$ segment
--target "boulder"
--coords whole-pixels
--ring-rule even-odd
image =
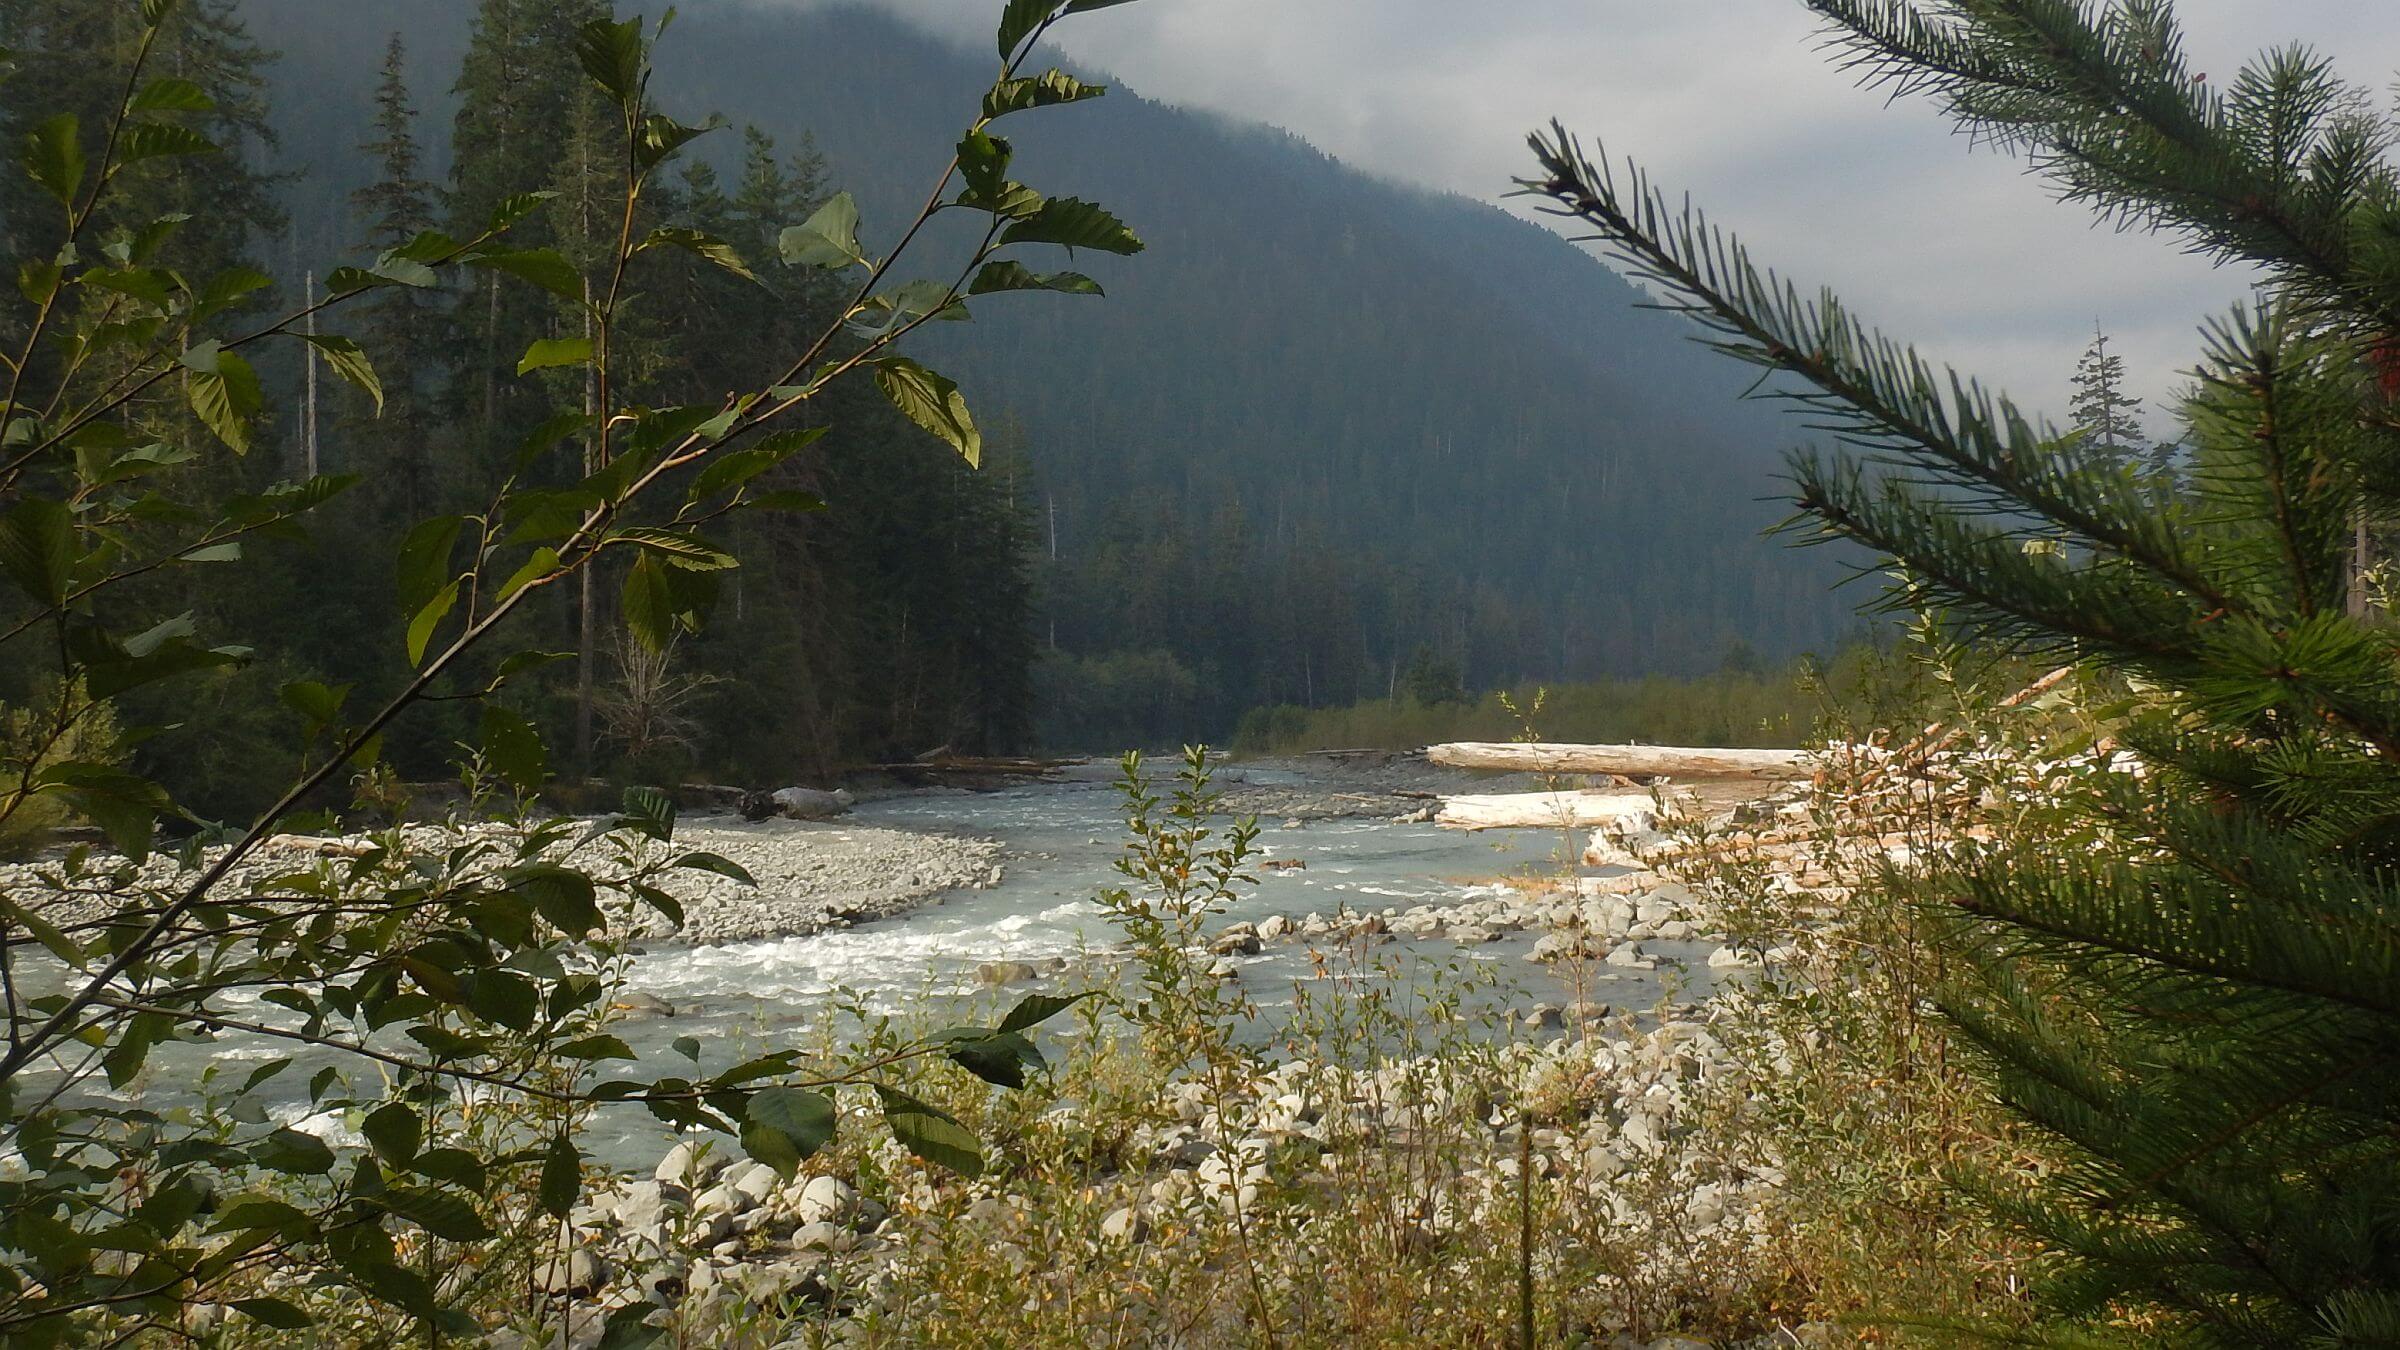
[[[1138,1208],[1126,1206],[1114,1210],[1101,1221],[1100,1234],[1105,1240],[1137,1243],[1147,1239],[1149,1232],[1148,1218]]]
[[[1285,937],[1293,932],[1293,922],[1284,914],[1269,915],[1257,925],[1256,932],[1261,941],[1272,941]]]
[[[796,786],[777,790],[771,796],[776,814],[786,818],[805,820],[826,819],[848,813],[855,799],[845,790],[828,791]]]
[[[542,1263],[537,1269],[534,1276],[537,1288],[549,1293],[588,1296],[597,1292],[605,1285],[610,1273],[606,1263],[599,1254],[587,1248],[579,1247],[568,1253],[563,1261],[555,1257]]]
[[[1246,922],[1232,925],[1222,932],[1210,945],[1210,952],[1219,956],[1242,955],[1256,955],[1262,950],[1261,936],[1252,925]]]
[[[759,1162],[751,1162],[729,1170],[722,1184],[746,1199],[750,1207],[762,1203],[781,1188],[781,1178],[772,1166]]]
[[[859,1198],[856,1191],[846,1182],[834,1176],[819,1176],[810,1179],[801,1190],[797,1205],[798,1217],[803,1225],[825,1222],[837,1222],[849,1220],[858,1206]]]
[[[1467,925],[1449,928],[1448,935],[1453,941],[1463,945],[1477,945],[1486,944],[1498,940],[1500,934],[1495,928],[1479,925]]]
[[[675,1145],[662,1157],[654,1170],[654,1177],[658,1182],[688,1185],[712,1179],[726,1167],[728,1160],[713,1151],[693,1142],[683,1142]]]
[[[654,995],[635,990],[623,990],[611,1001],[611,1009],[629,1020],[639,1020],[652,1017],[673,1017],[676,1011],[673,1005]]]
[[[823,1221],[803,1225],[794,1232],[791,1240],[793,1248],[800,1251],[818,1250],[830,1252],[844,1252],[858,1246],[858,1239],[846,1225]]]
[[[980,983],[992,986],[999,986],[1033,980],[1039,977],[1040,971],[1032,964],[1020,961],[996,961],[982,963],[977,968],[977,977]]]
[[[1526,1010],[1521,1020],[1524,1027],[1531,1030],[1555,1028],[1564,1024],[1560,1008],[1547,1003],[1538,1003]]]

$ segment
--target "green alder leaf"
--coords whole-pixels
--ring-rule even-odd
[[[617,22],[597,18],[586,23],[579,29],[575,42],[576,55],[583,70],[602,91],[610,95],[621,107],[632,107],[642,94],[644,47],[639,17]]]
[[[458,574],[451,568],[455,546],[465,526],[465,517],[452,515],[429,518],[412,527],[399,549],[397,569],[397,589],[401,613],[412,615]]]
[[[565,257],[551,247],[524,250],[488,251],[468,255],[463,261],[472,266],[503,272],[531,283],[546,291],[578,304],[584,301],[584,278]]]
[[[79,553],[71,511],[63,501],[50,496],[31,495],[20,498],[0,521],[0,568],[33,600],[46,608],[61,603],[70,590]]]
[[[492,1230],[470,1201],[450,1191],[411,1185],[390,1186],[369,1198],[372,1203],[442,1239],[457,1242],[479,1242],[492,1236]]]
[[[1005,219],[1018,220],[1030,218],[1039,212],[1047,200],[1042,194],[1021,183],[1010,181],[1002,184],[998,194],[988,197],[970,190],[962,191],[954,203],[958,207],[982,211]]]
[[[335,1161],[333,1150],[317,1136],[289,1128],[279,1128],[251,1147],[249,1152],[254,1163],[269,1170],[291,1175],[323,1175],[331,1171]]]
[[[673,800],[667,793],[651,787],[637,786],[627,788],[623,795],[620,809],[623,823],[632,826],[648,837],[663,842],[671,839],[677,814]]]
[[[460,582],[452,581],[438,591],[412,618],[406,636],[408,659],[412,667],[420,665],[431,641],[441,622],[454,606],[460,592]]]
[[[504,602],[524,588],[554,574],[560,566],[561,559],[555,550],[545,545],[535,548],[518,570],[509,577],[495,597],[495,602]],[[557,530],[557,535],[564,535],[573,527],[571,522]],[[526,533],[521,529],[512,537],[522,537]],[[580,520],[581,511],[574,512],[574,520]]]
[[[662,1329],[649,1325],[648,1318],[658,1310],[657,1305],[645,1299],[632,1302],[611,1312],[604,1323],[601,1336],[593,1350],[644,1350],[664,1338],[667,1333]]]
[[[373,276],[394,284],[420,289],[433,288],[439,284],[439,275],[429,266],[399,249],[382,254],[370,270]]]
[[[532,981],[514,973],[495,969],[484,969],[474,973],[468,990],[467,1005],[479,1018],[517,1032],[529,1032],[540,1013],[540,992]]]
[[[672,157],[685,144],[722,127],[723,122],[717,118],[698,126],[684,124],[662,114],[653,113],[644,117],[636,140],[635,161],[644,170],[650,169]]]
[[[81,142],[78,119],[72,113],[59,113],[38,123],[28,135],[24,168],[30,178],[41,188],[64,205],[71,207],[85,177],[87,162]]]
[[[779,238],[779,250],[786,263],[798,266],[841,267],[864,261],[857,235],[860,216],[854,198],[846,191],[837,194],[816,211],[805,223],[784,229]]]
[[[539,789],[547,777],[546,749],[538,731],[531,722],[513,710],[499,704],[487,702],[483,707],[481,717],[481,749],[485,763],[512,786],[523,792],[532,792]]]
[[[486,226],[486,235],[498,235],[504,233],[533,214],[545,203],[557,197],[557,192],[551,189],[514,194],[501,200],[493,209]]]
[[[264,403],[261,387],[255,372],[244,359],[211,340],[184,351],[180,362],[185,366],[188,403],[205,426],[236,454],[246,454],[252,441],[249,421]]]
[[[679,856],[671,865],[675,868],[704,871],[752,886],[757,884],[755,878],[738,863],[713,852],[696,851]]]
[[[648,527],[630,527],[616,532],[614,539],[632,543],[669,565],[693,571],[714,571],[738,567],[738,559],[693,534]]]
[[[312,679],[285,683],[278,690],[279,699],[303,718],[312,735],[336,720],[353,687],[351,684],[329,685]]]
[[[788,1087],[768,1087],[752,1095],[744,1110],[746,1125],[742,1135],[743,1146],[788,1178],[798,1162],[812,1156],[833,1139],[838,1123],[833,1099],[820,1092]],[[757,1133],[771,1136],[789,1151],[782,1157],[761,1154],[753,1137],[753,1126]]]
[[[273,1328],[288,1330],[306,1329],[315,1325],[315,1319],[300,1307],[284,1300],[271,1297],[252,1297],[233,1300],[228,1306],[247,1317]]]
[[[1020,1032],[1039,1024],[1085,1000],[1094,997],[1097,991],[1088,991],[1070,996],[1060,996],[1037,993],[1027,995],[1007,1014],[996,1029],[1002,1032]]]
[[[416,1109],[404,1103],[392,1101],[367,1114],[359,1129],[378,1157],[394,1167],[406,1167],[417,1155],[421,1147],[423,1134],[422,1122]]]
[[[517,366],[516,373],[520,376],[545,369],[589,364],[594,358],[594,346],[591,339],[582,337],[538,339],[531,344]]]
[[[303,340],[316,348],[336,374],[367,393],[373,401],[376,413],[380,415],[384,407],[384,392],[371,362],[361,345],[345,336],[322,335],[303,335]]]
[[[971,1179],[981,1175],[983,1160],[978,1139],[947,1114],[898,1089],[878,1084],[876,1088],[887,1127],[896,1141],[921,1158]]]
[[[615,1035],[597,1034],[576,1039],[557,1046],[552,1052],[562,1058],[590,1061],[611,1060],[637,1060],[638,1056],[625,1041]]]
[[[996,31],[996,45],[999,56],[1004,60],[1013,57],[1028,35],[1037,29],[1057,9],[1057,0],[1009,0]]]
[[[986,1082],[1012,1089],[1024,1087],[1026,1068],[1041,1068],[1045,1062],[1038,1049],[1020,1033],[1013,1031],[996,1031],[979,1028],[954,1028],[936,1034],[933,1039],[947,1057]]]
[[[191,317],[196,321],[212,316],[237,304],[247,297],[272,286],[272,278],[257,270],[245,267],[234,267],[212,275],[200,289],[193,301]]]
[[[187,79],[164,77],[149,81],[128,105],[131,112],[205,112],[213,110],[216,104],[200,85]]]
[[[999,244],[1043,243],[1129,255],[1142,252],[1143,244],[1120,219],[1096,204],[1076,198],[1059,198],[1046,201],[1032,216],[1016,221],[1000,236]]]
[[[37,791],[58,790],[83,815],[101,828],[114,846],[137,861],[147,857],[156,816],[174,811],[173,799],[158,784],[117,766],[70,760],[45,766],[26,781]]]
[[[1042,290],[1073,294],[1104,295],[1100,285],[1087,276],[1073,272],[1038,274],[1012,260],[998,260],[983,265],[971,283],[968,294],[975,295],[1011,291]]]
[[[153,309],[166,310],[174,301],[176,293],[173,281],[167,272],[145,267],[88,270],[77,278],[77,283],[87,288],[101,290],[134,298]]]
[[[699,624],[699,605],[679,584],[678,578],[703,579],[699,574],[661,562],[658,554],[644,549],[628,570],[621,596],[621,612],[630,632],[651,651],[663,650],[679,631],[695,631]]]
[[[980,467],[981,437],[956,383],[908,358],[885,357],[873,363],[875,383],[891,403],[913,421],[955,448],[970,465]]]
[[[115,163],[120,166],[155,158],[216,153],[220,147],[198,132],[179,124],[157,123],[129,123],[119,133],[115,150]]]
[[[538,1187],[538,1200],[544,1210],[555,1218],[564,1219],[572,1209],[581,1191],[582,1181],[581,1168],[582,1158],[571,1138],[563,1134],[554,1138],[545,1151]]]
[[[819,427],[775,433],[753,446],[718,454],[695,476],[686,499],[696,503],[722,491],[738,487],[785,461],[826,434],[828,428]]]
[[[487,1171],[482,1162],[466,1150],[452,1147],[428,1150],[416,1157],[408,1169],[419,1175],[479,1192],[487,1186]]]
[[[653,230],[636,251],[642,251],[658,247],[677,248],[753,282],[758,279],[731,244],[715,236],[693,228],[662,226]]]
[[[1013,152],[1008,141],[992,136],[980,129],[971,129],[956,148],[959,171],[969,191],[983,197],[996,196],[1003,188]]]
[[[1103,96],[1107,91],[1107,86],[1082,82],[1054,68],[1037,77],[1015,77],[999,81],[987,92],[982,115],[988,120],[1027,110],[1076,102]]]
[[[226,1206],[215,1215],[208,1231],[218,1233],[261,1231],[300,1237],[312,1231],[316,1222],[307,1214],[287,1202],[260,1196],[245,1196]]]
[[[587,875],[553,864],[525,864],[505,870],[501,877],[510,890],[525,894],[533,900],[537,912],[570,937],[580,938],[604,925],[605,919],[598,905],[594,885]]]

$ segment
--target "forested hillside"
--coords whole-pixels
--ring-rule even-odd
[[[1124,96],[1099,119],[1054,119],[1016,129],[1020,160],[1118,209],[1149,245],[1138,260],[1082,259],[1111,292],[1105,306],[1010,306],[925,344],[991,414],[1014,414],[1029,444],[1047,725],[1058,740],[1222,734],[1243,709],[1265,703],[1334,704],[1385,693],[1421,647],[1458,661],[1469,683],[1711,668],[1736,638],[1775,655],[1826,643],[1846,617],[1822,564],[1757,537],[1780,513],[1765,501],[1781,441],[1772,420],[1730,402],[1742,378],[1688,343],[1611,272],[1554,234],[1483,205],[1388,184],[1351,171],[1287,135]],[[669,97],[758,125],[788,149],[812,138],[834,181],[860,193],[870,242],[913,207],[948,148],[957,90],[970,88],[987,62],[866,11],[809,12],[721,2],[687,6],[660,55]],[[405,28],[429,103],[440,105],[473,14],[472,0],[437,0],[377,13],[296,0],[241,0],[287,54],[287,155],[310,173],[291,193],[304,235],[347,190],[341,119],[367,107],[361,87],[387,27]]]

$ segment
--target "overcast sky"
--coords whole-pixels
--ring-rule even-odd
[[[1683,190],[1804,287],[1830,283],[1865,317],[1937,358],[1999,382],[2031,406],[2062,412],[2068,371],[2097,324],[2112,335],[2142,396],[2163,398],[2197,354],[2196,324],[2246,293],[2246,278],[2180,255],[2169,241],[2097,228],[2086,211],[2058,203],[2014,161],[1969,149],[1925,100],[1891,106],[1832,65],[1816,44],[1814,21],[1795,0],[1143,0],[1072,19],[1058,31],[1063,50],[1146,96],[1274,124],[1367,171],[1497,202],[1530,166],[1523,136],[1552,117],[1642,163],[1670,190]],[[2297,39],[2333,56],[2343,75],[2384,95],[2400,68],[2400,10],[2388,0],[2180,0],[2195,66],[2220,83],[2261,47]],[[871,0],[961,41],[987,43],[997,0]]]

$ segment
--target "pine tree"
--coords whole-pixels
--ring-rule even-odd
[[[188,217],[176,230],[164,261],[199,280],[238,266],[256,266],[259,241],[280,237],[287,222],[276,195],[282,178],[265,164],[277,145],[264,101],[271,55],[255,43],[230,0],[192,0],[171,12],[146,67],[149,76],[187,80],[200,87],[211,106],[178,117],[220,148],[201,173],[180,156],[133,163],[123,170],[94,239],[175,213]],[[125,73],[144,31],[138,7],[76,0],[0,0],[0,34],[17,55],[20,78],[0,83],[0,142],[17,154],[34,122],[63,111],[76,117],[87,155],[95,154],[125,95]],[[22,172],[0,173],[0,247],[16,258],[51,257],[61,236],[57,211]]]
[[[2079,359],[2073,376],[2070,412],[2074,429],[2082,435],[2085,448],[2092,458],[2129,469],[2134,465],[2142,434],[2139,400],[2125,393],[2125,369],[2123,359],[2109,352],[2107,334],[2096,330],[2094,339]]]
[[[362,451],[378,503],[389,519],[414,521],[426,515],[436,494],[432,447],[438,401],[436,388],[445,319],[436,296],[415,286],[377,290],[364,314],[370,349],[376,353],[384,399],[380,417],[362,406],[346,422],[346,441]],[[398,246],[435,226],[435,186],[421,177],[421,153],[415,130],[416,109],[406,82],[406,53],[397,31],[390,38],[376,98],[375,140],[359,148],[380,167],[377,181],[353,194],[352,206],[366,222],[365,245],[377,254]]]
[[[1752,267],[1741,245],[1638,174],[1621,177],[1558,131],[1535,139],[1543,175],[1526,186],[1587,223],[1733,354],[1807,382],[1806,408],[1848,448],[1794,459],[1802,518],[1899,561],[1918,601],[1948,609],[1972,638],[2132,676],[2120,742],[2142,772],[2088,774],[2063,819],[1960,855],[1924,896],[1946,954],[1939,1002],[1994,1093],[2034,1127],[2047,1163],[2039,1175],[1983,1179],[2002,1214],[2051,1250],[2042,1293],[2067,1336],[2091,1324],[2146,1343],[2369,1346],[2400,1342],[2400,749],[2400,630],[2349,608],[2353,527],[2400,502],[2400,239],[2393,125],[2306,49],[2276,48],[2221,86],[2189,68],[2170,6],[2156,0],[1812,0],[1873,79],[1938,98],[1978,140],[2022,149],[2071,196],[2269,279],[2261,300],[2215,321],[2183,419],[2195,462],[2186,493],[2166,502],[1969,381],[1951,381],[1903,346]],[[2028,540],[2063,536],[2072,548],[2028,551]]]
[[[577,67],[572,44],[580,22],[607,13],[600,0],[482,0],[454,92],[459,100],[452,133],[453,159],[449,202],[452,234],[472,238],[503,201],[559,176],[563,134],[580,120],[595,119],[594,96]],[[494,273],[460,297],[460,328],[472,338],[459,344],[458,388],[472,412],[478,440],[493,442],[532,419],[541,401],[513,381],[514,365],[530,341],[547,334],[556,305],[507,285]],[[536,219],[522,223],[510,236],[515,247],[530,249],[558,242]]]

